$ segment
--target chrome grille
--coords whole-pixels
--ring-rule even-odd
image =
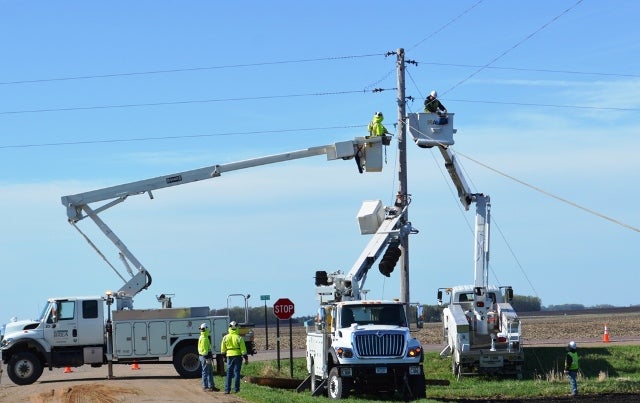
[[[384,333],[377,332],[371,333],[359,334],[355,336],[355,346],[357,350],[357,354],[361,356],[371,357],[392,356],[401,356],[403,352],[405,342],[403,333]]]

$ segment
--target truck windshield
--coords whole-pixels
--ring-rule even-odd
[[[44,306],[38,318],[38,321],[43,322],[46,318],[46,316],[48,312],[50,306],[50,302],[48,300],[47,302]]]
[[[342,313],[342,320],[341,327],[348,327],[353,323],[357,323],[362,325],[369,324],[400,326],[407,326],[407,322],[403,305],[397,304],[391,305],[373,305],[351,306],[344,306]]]

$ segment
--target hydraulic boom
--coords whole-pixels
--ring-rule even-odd
[[[383,140],[389,139],[384,137],[357,137],[353,140],[294,151],[224,164],[219,164],[192,170],[166,175],[72,195],[62,196],[61,201],[67,210],[68,220],[125,283],[117,292],[116,297],[118,310],[133,308],[133,296],[151,285],[151,277],[148,271],[104,221],[98,215],[104,211],[125,201],[128,197],[146,193],[153,199],[152,191],[218,177],[227,172],[269,164],[322,155],[326,155],[327,160],[347,160],[355,158],[359,171],[378,172],[382,171]],[[131,279],[127,280],[120,274],[91,240],[78,228],[77,223],[87,217],[91,218],[98,227],[118,249],[120,257]],[[99,202],[107,202],[95,208],[89,205]],[[133,274],[132,265],[138,272]]]

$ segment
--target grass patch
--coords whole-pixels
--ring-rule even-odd
[[[466,377],[459,381],[454,378],[451,371],[451,358],[443,359],[436,353],[426,353],[424,367],[427,379],[450,380],[450,386],[427,386],[427,398],[418,402],[431,402],[450,399],[518,399],[566,396],[569,392],[568,380],[563,372],[566,350],[561,347],[534,347],[525,349],[525,368],[523,380],[488,377]],[[581,394],[590,395],[619,393],[640,394],[640,346],[612,346],[605,347],[579,348],[581,371],[578,380]],[[326,401],[327,397],[311,397],[309,389],[299,393],[294,390],[277,389],[243,383],[240,397],[251,402],[298,403]],[[242,367],[242,374],[248,376],[291,378],[290,360],[281,358],[279,371],[277,361],[253,362]],[[304,358],[293,359],[293,377],[302,380],[307,377],[306,362]],[[353,396],[344,401],[372,402],[389,401],[387,396]]]

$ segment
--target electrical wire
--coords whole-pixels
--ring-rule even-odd
[[[262,62],[238,64],[214,66],[198,67],[174,69],[156,70],[137,72],[113,73],[108,74],[62,77],[41,79],[23,80],[0,82],[0,85],[27,84],[61,81],[84,80],[91,79],[149,75],[188,72],[210,70],[264,66],[300,63],[305,63],[323,61],[329,61],[379,56],[382,54],[365,54],[363,55],[355,55],[292,60],[277,61],[271,62]]]
[[[443,92],[443,95],[453,90],[479,73],[483,70],[502,58],[515,49],[523,43],[530,39],[535,35],[543,30],[583,2],[583,0],[579,0],[570,7],[566,9],[536,30],[531,33],[524,38],[517,42],[512,46],[504,51],[484,65],[479,68],[468,76],[452,86],[448,89]]]
[[[242,135],[265,134],[280,133],[314,131],[360,128],[364,125],[352,125],[306,128],[278,129],[254,131],[234,132],[227,132],[206,134],[173,136],[145,137],[136,138],[118,139],[93,140],[64,142],[26,144],[10,145],[0,145],[0,149],[34,148],[39,147],[51,147],[77,145],[97,144],[106,143],[141,142],[150,141],[184,139]]]
[[[477,160],[467,155],[457,152],[457,154],[481,166],[518,183],[538,192],[557,200],[591,214],[636,232],[640,232],[640,228],[627,224],[621,221],[608,216],[586,207],[580,205],[567,199],[558,196],[510,175]]]
[[[60,112],[86,110],[110,109],[140,107],[178,105],[203,103],[226,102],[233,102],[253,100],[278,99],[285,98],[307,97],[314,96],[344,95],[359,93],[366,93],[366,91],[360,90],[348,90],[346,91],[323,92],[265,96],[249,97],[225,98],[197,100],[174,101],[130,104],[108,105],[100,105],[80,107],[54,108],[48,108],[28,110],[6,111],[0,111],[0,115],[22,114],[48,112]],[[372,91],[378,92],[387,90],[389,89],[376,89]]]

